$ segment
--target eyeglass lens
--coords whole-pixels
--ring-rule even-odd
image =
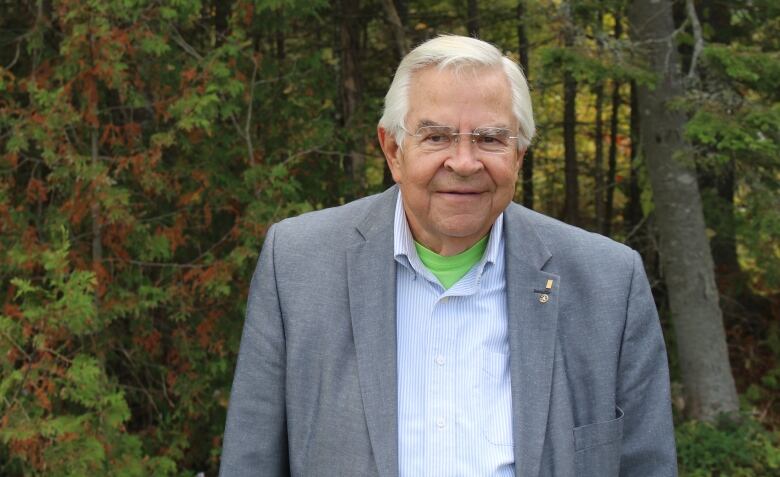
[[[416,136],[419,147],[425,151],[435,152],[449,148],[453,144],[459,141],[461,136],[470,136],[470,141],[476,145],[479,150],[492,153],[499,153],[506,152],[510,147],[515,138],[510,136],[510,131],[502,128],[479,128],[470,133],[460,133],[450,127],[438,126],[428,126],[420,128],[414,136]]]

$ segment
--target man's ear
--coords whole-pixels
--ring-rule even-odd
[[[396,140],[395,135],[378,125],[377,132],[380,145],[383,152],[390,170],[392,174],[394,181],[398,183],[400,178],[400,164],[402,152],[400,147]]]

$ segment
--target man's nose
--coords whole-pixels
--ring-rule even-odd
[[[472,141],[472,135],[460,135],[450,151],[450,154],[444,165],[447,170],[461,176],[469,176],[478,172],[484,168],[482,161],[478,159],[476,146]]]

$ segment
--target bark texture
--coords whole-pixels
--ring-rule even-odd
[[[688,414],[695,419],[712,420],[720,413],[731,413],[738,410],[738,400],[729,360],[710,247],[706,234],[701,199],[693,166],[683,157],[688,147],[683,138],[684,114],[669,107],[670,102],[682,94],[680,65],[675,44],[671,2],[667,0],[633,0],[628,8],[631,33],[642,56],[657,75],[655,87],[638,86],[638,100],[641,128],[641,143],[653,192],[657,224],[660,236],[659,250],[664,279],[667,285]]]

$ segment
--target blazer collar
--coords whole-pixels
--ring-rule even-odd
[[[396,289],[396,272],[393,251],[393,218],[398,188],[394,186],[380,195],[356,227],[361,237],[347,249],[347,282],[360,385],[370,441],[374,454],[380,477],[394,477],[398,475],[397,376]]]
[[[516,204],[510,204],[505,213],[506,269],[508,324],[510,351],[510,369],[512,396],[515,474],[524,477],[539,476],[542,452],[547,426],[557,328],[561,280],[559,276],[542,270],[553,256],[533,226],[534,213]],[[544,290],[552,280],[550,291]]]

